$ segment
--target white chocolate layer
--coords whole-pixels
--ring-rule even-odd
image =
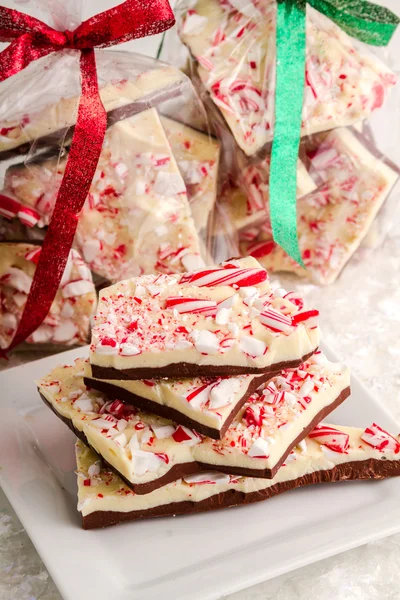
[[[185,260],[197,260],[197,264],[202,264],[196,228],[191,215],[185,186],[157,111],[152,108],[116,123],[107,130],[98,166],[79,220],[74,243],[92,270],[106,279],[114,281],[144,273],[161,272],[183,272]],[[66,154],[61,160],[53,158],[38,164],[10,168],[7,173],[5,193],[13,196],[39,213],[43,225],[49,222],[67,162]]]
[[[270,0],[259,5],[258,10],[250,16],[241,13],[219,0],[197,0],[183,16],[179,29],[181,38],[199,63],[198,72],[205,88],[222,113],[240,148],[248,155],[252,155],[272,140],[274,124],[276,37],[276,3]],[[396,81],[395,75],[374,56],[355,46],[352,40],[336,25],[326,17],[308,6],[307,11],[306,52],[306,71],[303,112],[302,135],[307,135],[341,126],[347,126],[364,118],[383,103],[386,92]],[[187,10],[187,3],[183,3],[182,11]]]
[[[92,335],[90,354],[90,364],[119,369],[147,367],[156,368],[184,362],[192,364],[195,376],[195,365],[236,366],[247,368],[266,369],[272,365],[288,361],[299,360],[317,348],[319,343],[319,330],[314,317],[300,320],[298,306],[274,293],[269,286],[267,274],[255,259],[251,258],[230,261],[221,265],[183,275],[144,276],[120,282],[102,291]],[[265,319],[265,314],[274,316]],[[318,311],[310,311],[317,316]]]
[[[73,368],[63,365],[55,369],[45,378],[38,383],[39,390],[57,413],[70,421],[76,430],[83,433],[91,446],[131,483],[138,484],[156,480],[164,475],[174,466],[183,463],[199,462],[227,467],[236,467],[263,470],[273,469],[296,440],[321,411],[329,407],[349,385],[349,373],[346,368],[327,362],[319,352],[316,357],[295,370],[283,371],[281,376],[274,378],[264,390],[252,396],[229,427],[223,440],[216,441],[202,436],[187,428],[143,412],[119,401],[108,401],[105,395],[86,389],[83,382],[85,360],[77,360]]]
[[[213,208],[216,200],[220,148],[220,144],[216,139],[171,119],[161,116],[161,121],[186,186],[191,213],[198,231],[204,230],[207,226],[209,215]]]
[[[297,206],[299,243],[306,271],[291,259],[282,249],[273,243],[271,231],[267,222],[261,229],[257,237],[250,241],[246,241],[246,231],[242,236],[241,250],[244,255],[253,254],[265,268],[272,272],[287,271],[309,277],[319,284],[331,284],[357,249],[369,230],[378,212],[397,180],[399,175],[386,164],[371,153],[355,134],[348,129],[340,128],[325,134],[318,134],[304,143],[305,151],[310,158],[312,170],[323,182],[318,190],[298,200]]]
[[[145,495],[135,495],[116,474],[101,468],[99,457],[79,441],[76,448],[78,483],[78,510],[85,516],[97,511],[112,511],[125,512],[145,510],[173,503],[188,501],[196,503],[229,490],[237,490],[247,494],[267,489],[277,484],[295,480],[311,473],[333,469],[337,465],[371,459],[386,461],[399,461],[400,453],[389,449],[379,450],[366,444],[361,437],[364,430],[356,428],[333,425],[336,430],[349,436],[349,447],[345,454],[330,450],[308,437],[304,440],[303,449],[297,447],[290,455],[273,479],[269,480],[257,478],[228,476],[220,473],[205,473],[201,476],[176,481]],[[88,475],[93,472],[98,474]]]
[[[87,344],[89,333],[90,319],[96,308],[96,294],[91,274],[81,257],[76,250],[71,250],[60,286],[49,312],[41,325],[27,338],[26,343],[47,343],[57,345]],[[21,243],[2,243],[0,250],[0,293],[1,297],[0,312],[0,347],[7,347],[14,335],[22,315],[33,279],[41,247],[36,245]]]
[[[197,423],[211,427],[217,430],[221,430],[237,404],[245,394],[257,375],[243,375],[234,377],[222,378],[200,378],[176,380],[171,379],[147,380],[96,380],[103,383],[107,383],[153,402],[175,410],[193,420]],[[85,363],[85,376],[94,379],[90,365]]]

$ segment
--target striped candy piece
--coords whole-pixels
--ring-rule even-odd
[[[270,240],[271,241],[260,242],[253,244],[248,247],[248,251],[249,255],[255,258],[261,258],[266,256],[272,253],[276,245],[274,241]]]
[[[208,401],[210,396],[210,392],[214,384],[206,383],[190,391],[190,393],[186,396],[186,400],[190,403],[193,408],[200,409]]]
[[[174,296],[166,299],[165,308],[174,309],[180,314],[192,313],[199,314],[203,314],[206,316],[215,316],[217,309],[217,303],[211,300],[200,298],[192,298],[188,297]]]
[[[366,428],[364,432],[361,436],[361,438],[365,443],[374,448],[381,451],[386,450],[392,451],[397,455],[400,451],[400,445],[399,441],[379,426],[374,423]]]
[[[304,302],[301,296],[295,292],[290,291],[282,297],[289,301],[296,306],[299,311],[301,311],[304,307]]]
[[[201,442],[202,440],[201,436],[195,431],[183,426],[178,425],[175,431],[172,435],[172,437],[176,443],[184,443],[187,445],[195,445]]]
[[[19,210],[17,215],[23,225],[25,225],[29,227],[33,227],[37,224],[40,219],[40,214],[35,210],[31,208],[21,206]]]
[[[292,325],[292,319],[284,315],[272,308],[270,308],[261,312],[258,318],[262,324],[270,329],[275,332],[288,332]]]
[[[332,451],[340,453],[344,453],[348,450],[350,441],[347,433],[325,425],[319,425],[310,433],[307,435],[312,439],[325,446]]]
[[[292,325],[295,326],[303,322],[307,321],[307,327],[318,327],[318,321],[319,311],[315,309],[311,309],[313,310],[303,311],[296,314],[292,317]]]
[[[228,265],[224,268],[195,271],[195,272],[183,275],[180,280],[180,285],[194,285],[198,287],[210,287],[223,285],[228,286],[246,287],[260,284],[268,279],[268,274],[263,268],[239,268]]]
[[[25,259],[34,263],[34,264],[38,264],[39,258],[41,251],[41,247],[38,247],[33,250],[26,253],[25,255]]]

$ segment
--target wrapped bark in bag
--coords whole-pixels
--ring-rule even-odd
[[[272,0],[260,2],[230,2],[226,0],[199,0],[192,2],[181,0],[177,7],[180,35],[198,64],[198,72],[203,85],[223,115],[234,136],[239,147],[248,155],[253,155],[273,140],[276,57],[276,2]],[[350,38],[335,24],[320,13],[307,6],[306,56],[306,72],[302,124],[302,136],[342,126],[350,125],[366,117],[374,110],[382,105],[387,91],[395,84],[396,78],[390,70],[372,54],[356,46]]]
[[[108,109],[108,127],[99,162],[87,199],[78,223],[75,244],[94,273],[113,281],[143,273],[184,271],[187,264],[202,264],[198,231],[205,228],[208,214],[215,200],[219,152],[218,141],[184,123],[186,119],[194,122],[195,126],[206,125],[201,105],[186,77],[176,69],[137,55],[137,65],[132,67],[129,81],[127,57],[118,53],[115,68],[111,70],[112,61],[106,57],[98,62],[100,74],[105,71],[114,78],[103,90],[104,103]],[[72,121],[71,112],[76,98],[68,101],[62,99],[47,111],[54,117],[45,126],[43,112],[29,118],[29,124],[23,126],[25,136],[42,134],[38,145],[49,144],[50,139],[58,140],[58,145],[27,159],[23,164],[9,167],[5,175],[3,193],[35,212],[39,225],[48,225],[68,158],[68,146],[62,146],[70,138],[71,128],[65,129]],[[197,228],[193,219],[190,199],[197,215]],[[118,65],[121,69],[120,81],[116,83]]]
[[[79,7],[71,0],[62,4],[54,0],[42,0],[43,22],[22,12],[0,8],[4,41],[17,40],[6,48],[1,68],[0,159],[5,176],[2,185],[4,202],[0,202],[0,212],[4,218],[28,220],[27,226],[48,228],[28,302],[11,347],[23,340],[39,325],[50,305],[65,267],[68,250],[73,244],[97,276],[111,281],[148,272],[173,273],[204,265],[200,232],[207,225],[207,215],[215,201],[219,146],[209,135],[206,113],[188,78],[176,68],[147,57],[123,52],[107,52],[100,49],[138,38],[163,32],[174,24],[174,17],[167,0],[154,0],[150,3],[128,0],[80,23]],[[196,227],[189,200],[199,203],[202,192],[208,193],[207,204]],[[169,137],[176,147],[179,156],[174,156]],[[185,154],[180,146],[183,135],[186,141]],[[55,28],[47,24],[47,20],[55,22]],[[24,47],[20,56],[15,50]],[[163,128],[168,124],[170,134]],[[176,160],[181,162],[182,174]]]
[[[282,74],[287,93],[284,102],[277,91],[278,13],[276,0],[179,0],[176,9],[180,39],[189,51],[191,77],[210,113],[218,123],[223,147],[223,163],[227,173],[221,189],[213,232],[213,242],[220,260],[227,259],[236,245],[240,256],[254,255],[268,270],[294,272],[321,284],[331,284],[360,245],[375,247],[380,237],[374,220],[398,179],[398,167],[377,150],[367,124],[372,114],[376,123],[392,121],[398,133],[398,113],[379,111],[397,80],[397,75],[367,46],[345,33],[345,15],[334,22],[307,4],[305,16],[305,67],[303,105],[299,128],[301,139],[297,168],[297,233],[299,252],[287,252],[274,241],[277,231],[289,227],[289,211],[292,225],[291,239],[296,238],[293,195],[279,194],[286,186],[276,186],[276,180],[292,180],[296,163],[284,164],[282,151],[279,171],[275,170],[274,212],[270,205],[270,173],[274,148],[283,147],[293,131],[274,133],[278,99],[289,114],[295,99],[289,100],[293,77]],[[389,209],[380,212],[379,231],[387,229]],[[390,23],[395,30],[396,16],[387,11],[380,23]],[[377,8],[370,21],[376,20],[375,33],[379,28]],[[391,194],[390,207],[397,199],[396,194]],[[280,212],[288,219],[278,222]],[[350,33],[362,40],[354,28]],[[360,138],[354,129],[364,131]],[[336,17],[345,9],[338,7]],[[301,255],[305,268],[299,265]],[[379,45],[388,44],[389,37]]]
[[[299,199],[297,203],[299,243],[306,270],[302,268],[273,241],[271,228],[267,215],[264,222],[258,230],[244,231],[239,234],[241,252],[256,257],[266,269],[272,272],[288,271],[301,276],[307,276],[317,283],[328,284],[334,281],[344,266],[360,245],[368,232],[374,219],[399,177],[399,169],[386,160],[359,134],[350,128],[339,128],[334,130],[305,138],[301,147],[301,152],[309,166],[310,173],[314,179],[321,182],[317,190]]]
[[[44,345],[48,348],[85,344],[89,341],[90,319],[96,309],[96,294],[90,271],[76,250],[71,250],[59,290],[48,314],[40,327],[29,336],[26,341],[27,345],[36,344]],[[41,246],[25,243],[1,243],[0,248],[0,348],[7,347],[16,329],[25,305],[41,250]]]

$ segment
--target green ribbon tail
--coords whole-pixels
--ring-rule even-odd
[[[365,0],[308,0],[309,4],[314,8],[332,20],[351,36],[365,43],[376,46],[386,46],[395,32],[400,20],[395,14],[388,9]]]
[[[297,166],[300,140],[305,79],[306,44],[306,0],[285,0],[277,3],[276,50],[276,79],[274,135],[271,156],[269,191],[270,217],[274,240],[298,263],[303,266],[297,235],[297,214],[296,207],[297,185]]]

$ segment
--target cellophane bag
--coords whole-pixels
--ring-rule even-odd
[[[93,277],[99,285],[146,273],[174,273],[193,269],[210,261],[205,245],[209,218],[216,201],[220,143],[210,132],[206,112],[188,77],[175,67],[142,55],[112,50],[95,50],[100,95],[107,114],[107,129],[98,166],[79,220],[68,267],[64,273],[59,292],[45,321],[28,339],[28,343],[65,345],[85,343],[88,339],[90,319],[96,305]],[[12,338],[25,304],[40,250],[40,244],[50,220],[64,172],[76,120],[81,88],[79,62],[80,52],[64,50],[35,62],[0,85],[0,157],[1,179],[0,202],[0,282],[1,294],[0,347],[6,347]],[[74,2],[55,3],[43,0],[41,7],[50,11],[44,19],[62,29],[73,29],[79,22],[78,4]]]
[[[398,184],[400,157],[398,142],[400,133],[399,110],[400,97],[398,79],[400,64],[395,48],[400,46],[398,31],[388,48],[377,49],[355,40],[324,15],[307,5],[306,22],[306,64],[300,147],[297,168],[297,225],[300,249],[305,268],[300,267],[273,239],[269,208],[269,179],[274,126],[276,59],[276,0],[178,0],[175,9],[178,25],[179,52],[172,43],[164,44],[166,58],[179,57],[199,93],[216,128],[222,144],[219,197],[214,213],[211,252],[222,259],[232,255],[254,255],[270,272],[291,272],[320,284],[332,284],[353,255],[364,258],[381,244],[392,221],[391,216],[400,191]],[[172,39],[174,32],[166,34]]]

